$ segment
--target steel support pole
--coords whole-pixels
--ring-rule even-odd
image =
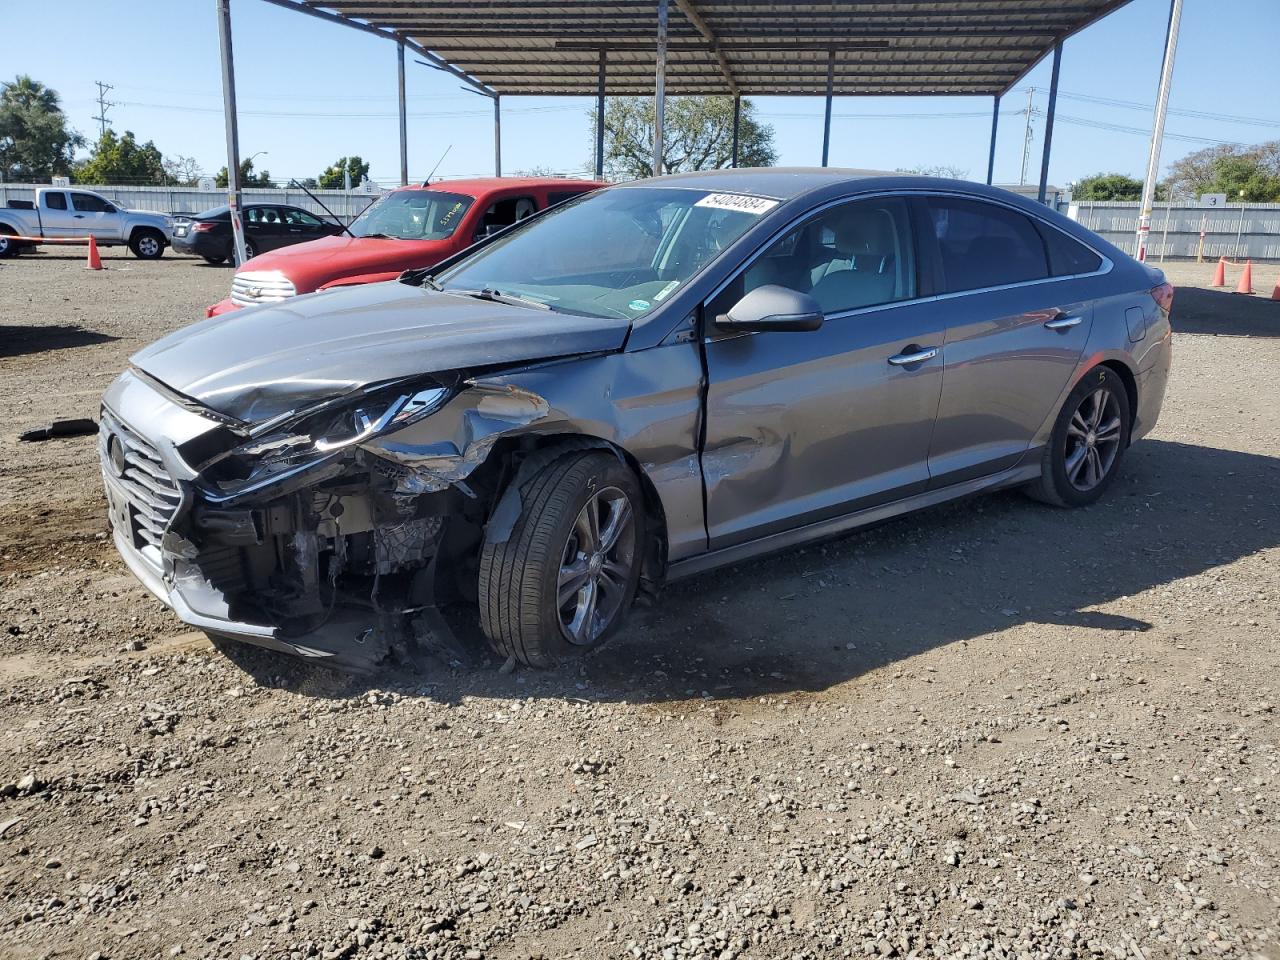
[[[227,156],[228,182],[227,186],[235,261],[238,266],[246,261],[243,225],[241,219],[242,191],[240,171],[237,112],[235,94],[234,65],[229,0],[216,0],[220,46]]]
[[[1000,97],[998,94],[994,99],[991,129],[988,167],[986,181],[986,185],[992,185],[993,181],[994,165],[996,150],[997,137],[1000,103]]]
[[[731,155],[731,167],[737,168],[739,164],[740,129],[741,107],[741,95],[735,95],[734,100],[733,121]]]
[[[829,162],[829,154],[834,84],[835,48],[828,50],[826,94],[822,156],[821,167],[827,167]]]
[[[606,51],[602,48],[599,52],[596,115],[595,173],[596,180],[602,180],[604,175],[605,112],[606,102]]]
[[[1062,42],[1058,41],[1054,47],[1049,97],[1043,142],[1042,159],[1038,191],[1038,201],[1044,203],[1046,199],[1047,185],[1057,97],[1062,50]]]
[[[495,177],[502,177],[501,151],[501,126],[500,97],[497,93],[493,95],[494,115],[494,149]]]
[[[1151,215],[1159,169],[1159,161],[1178,38],[1182,0],[1171,0],[1170,16],[1163,61],[1155,108],[1152,134],[1140,208],[1136,245],[1136,255],[1139,260],[1145,260],[1150,229]]]
[[[668,0],[658,0],[657,7],[658,18],[655,87],[655,115],[653,161],[653,176],[661,176],[663,171],[664,149],[665,76],[666,68],[668,29]]]
[[[407,186],[408,182],[407,110],[406,105],[405,50],[405,46],[402,42],[397,44],[398,91],[399,131],[400,163],[400,186]]]

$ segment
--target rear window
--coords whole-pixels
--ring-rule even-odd
[[[1051,274],[1056,277],[1061,277],[1092,273],[1101,268],[1102,260],[1100,256],[1062,231],[1045,224],[1037,224],[1046,246]]]
[[[1008,208],[979,201],[946,197],[930,197],[928,201],[931,223],[936,238],[944,275],[943,282],[946,293],[993,287],[1048,278],[1049,270],[1044,241],[1031,218]]]

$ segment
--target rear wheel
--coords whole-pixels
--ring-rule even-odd
[[[1059,506],[1084,506],[1097,501],[1114,479],[1130,441],[1130,405],[1127,391],[1119,376],[1108,367],[1100,366],[1088,372],[1071,392],[1059,413],[1051,438],[1044,452],[1040,478],[1028,486],[1027,491],[1034,498]]]
[[[622,623],[638,588],[645,530],[642,497],[637,478],[617,457],[602,451],[568,453],[546,466],[520,487],[522,510],[504,542],[486,539],[480,557],[479,594],[481,625],[495,651],[528,665],[547,668],[602,644]]]
[[[203,259],[208,263],[212,265],[219,265],[225,262],[227,258],[226,256],[204,256]]]
[[[159,231],[148,229],[140,229],[134,231],[130,238],[129,246],[134,255],[142,259],[158,259],[163,255],[165,244],[164,236]]]
[[[4,226],[0,226],[0,259],[12,257],[16,257],[20,251],[20,245],[17,241],[10,239],[14,234],[10,227]]]

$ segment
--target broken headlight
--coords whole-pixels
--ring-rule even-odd
[[[400,384],[364,390],[359,395],[335,398],[258,425],[248,440],[235,447],[216,463],[208,464],[204,474],[225,492],[239,494],[262,483],[272,482],[285,473],[295,473],[313,464],[327,461],[340,451],[390,430],[398,429],[432,414],[444,404],[451,392],[450,388],[434,383]]]

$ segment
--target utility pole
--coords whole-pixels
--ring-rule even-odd
[[[1020,185],[1026,184],[1030,154],[1030,148],[1033,138],[1033,128],[1032,124],[1034,87],[1030,87],[1028,91],[1027,105],[1024,112],[1026,117],[1020,180]]]
[[[1140,207],[1140,213],[1135,246],[1137,259],[1142,262],[1146,259],[1152,208],[1159,170],[1159,160],[1179,34],[1182,0],[1171,0],[1170,16],[1160,80],[1157,94],[1148,161]]]
[[[97,98],[99,106],[99,114],[92,118],[100,122],[100,136],[105,134],[107,119],[106,115],[109,108],[116,105],[106,99],[106,93],[114,88],[112,85],[99,81],[94,81],[99,90]]]

